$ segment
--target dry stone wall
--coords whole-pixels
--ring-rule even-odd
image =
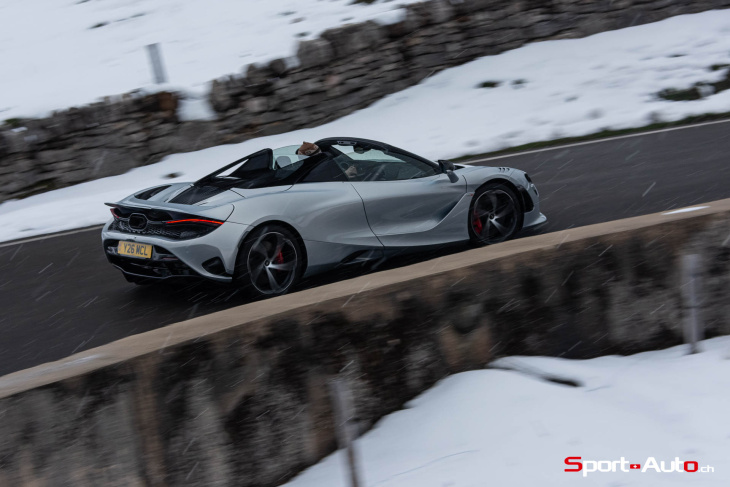
[[[281,58],[262,66],[249,65],[245,73],[212,81],[209,99],[219,118],[213,121],[181,122],[177,118],[178,93],[132,94],[78,108],[62,111],[42,120],[8,120],[0,128],[0,201],[122,173],[134,167],[156,162],[166,155],[319,125],[370,105],[378,99],[413,85],[441,70],[484,56],[496,54],[535,41],[559,38],[577,38],[600,32],[661,20],[676,15],[729,7],[730,0],[501,0],[433,0],[407,5],[405,18],[393,25],[380,25],[372,21],[329,29],[317,39],[300,42],[297,53],[298,66],[292,68]]]

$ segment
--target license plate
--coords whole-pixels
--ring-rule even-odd
[[[120,241],[117,248],[117,252],[119,255],[123,255],[132,257],[148,259],[152,257],[152,250],[153,246],[149,244],[143,244],[139,243],[131,242]]]

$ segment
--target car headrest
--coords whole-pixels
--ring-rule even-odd
[[[278,156],[276,159],[276,166],[278,166],[278,168],[284,168],[287,166],[292,164],[292,158],[284,155],[285,156]]]

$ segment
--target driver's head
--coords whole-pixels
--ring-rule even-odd
[[[302,145],[297,149],[296,154],[301,155],[310,156],[315,155],[321,153],[321,149],[315,144],[304,141]]]
[[[349,166],[344,172],[348,179],[353,179],[357,177],[358,175],[358,170],[356,166],[354,165],[349,165]]]

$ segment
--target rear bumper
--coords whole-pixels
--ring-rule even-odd
[[[159,237],[126,233],[109,230],[109,221],[102,230],[102,243],[108,261],[127,275],[160,280],[174,278],[202,277],[220,282],[231,282],[239,246],[250,226],[227,222],[209,234],[198,238],[187,240],[175,240]],[[116,249],[119,241],[128,241],[153,245],[152,259],[143,259],[118,255]]]

